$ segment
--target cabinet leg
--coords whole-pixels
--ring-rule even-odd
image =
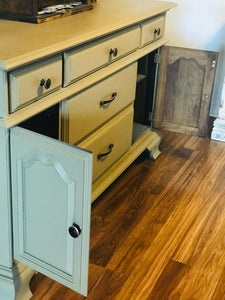
[[[16,291],[15,300],[29,300],[32,296],[29,285],[31,279],[35,272],[35,271],[19,262],[15,262],[15,285]]]
[[[147,148],[147,149],[149,152],[149,158],[153,160],[156,160],[161,153],[160,149],[159,151],[159,146],[161,142],[162,138],[162,134],[159,132],[155,130],[151,132],[154,134],[154,139],[152,143],[151,141],[151,143]]]
[[[30,280],[34,274],[34,271],[26,266],[19,263],[15,262],[12,268],[0,267],[0,299],[3,300],[29,300],[32,296],[32,294],[30,290],[29,285]]]
[[[147,148],[149,151],[149,158],[153,160],[156,160],[161,153],[158,146],[157,146],[152,149]]]

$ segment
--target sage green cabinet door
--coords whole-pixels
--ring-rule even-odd
[[[89,248],[90,215],[91,201],[92,157],[91,153],[18,127],[14,127],[10,132],[11,152],[12,190],[13,214],[14,258],[19,261],[78,292],[87,295]],[[70,236],[69,227],[73,235],[79,234],[77,238]]]

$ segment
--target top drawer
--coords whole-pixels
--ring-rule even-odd
[[[142,23],[141,26],[142,33],[141,38],[141,43],[140,47],[142,47],[149,43],[150,43],[162,37],[164,33],[165,20],[165,16],[161,16],[156,18],[155,18]]]
[[[102,39],[97,42],[92,43],[80,48],[71,50],[64,53],[64,84],[65,86],[85,75],[101,67],[126,54],[135,50],[139,47],[140,43],[140,26],[136,26],[128,31],[124,31],[116,34],[107,38]]]
[[[9,73],[9,86],[10,108],[10,113],[14,112],[24,106],[29,102],[34,101],[47,94],[57,89],[59,89],[62,83],[62,61],[61,56],[48,59],[41,62],[35,63],[16,70]]]

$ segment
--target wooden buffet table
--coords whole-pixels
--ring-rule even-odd
[[[13,21],[0,20],[1,41],[0,56],[0,197],[0,282],[0,299],[29,299],[31,295],[28,284],[34,270],[42,273],[83,294],[87,294],[89,239],[91,204],[147,147],[155,159],[159,154],[160,136],[149,128],[133,122],[138,60],[166,43],[164,35],[165,18],[167,11],[176,5],[172,3],[144,0],[101,0],[94,5],[94,10],[39,25]]]

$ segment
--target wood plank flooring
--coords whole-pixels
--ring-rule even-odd
[[[163,132],[164,138],[161,147],[162,153],[156,161],[151,161],[144,155],[137,159],[103,195],[93,204],[92,211],[90,251],[89,292],[87,299],[56,282],[40,274],[34,276],[30,285],[33,295],[32,300],[109,300],[113,299],[120,300],[164,300],[168,299],[197,300],[225,300],[225,143],[216,142],[206,138],[202,138],[168,132]]]

